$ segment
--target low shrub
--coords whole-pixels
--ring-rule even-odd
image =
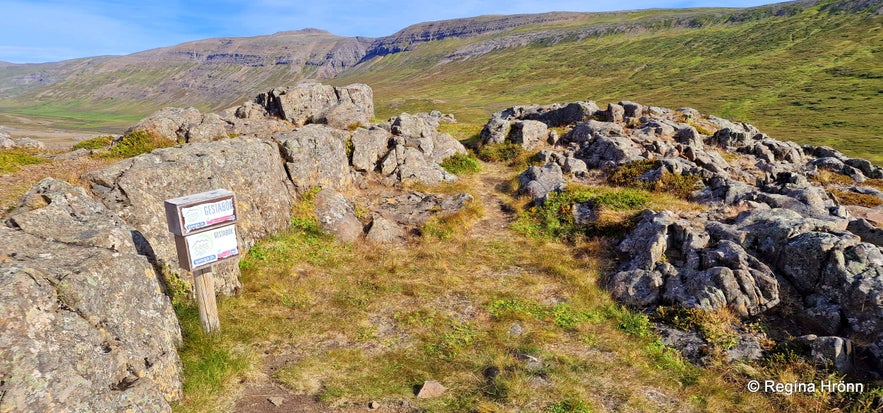
[[[578,235],[593,234],[608,234],[620,232],[629,224],[633,212],[647,206],[651,200],[650,194],[645,191],[629,188],[583,187],[575,187],[559,193],[551,193],[543,204],[532,207],[520,214],[516,220],[514,228],[525,235],[568,239]],[[580,224],[575,221],[574,212],[576,205],[589,202],[593,203],[597,219],[587,224]]]
[[[457,153],[443,160],[440,165],[448,172],[457,175],[467,175],[477,173],[482,170],[481,166],[477,158],[470,154],[461,154]]]
[[[493,144],[494,143],[482,145],[478,152],[478,158],[487,162],[498,162],[511,161],[524,155],[525,151],[523,147],[517,144],[508,142],[503,142],[505,143]]]
[[[819,169],[818,173],[813,179],[814,181],[824,185],[836,184],[843,185],[850,185],[854,183],[854,180],[850,177],[846,175],[833,171],[826,169]]]
[[[73,148],[74,150],[81,149],[86,149],[90,150],[103,149],[109,147],[113,143],[114,137],[110,136],[100,136],[89,139],[81,141],[74,145]]]
[[[867,186],[881,190],[883,190],[883,179],[866,179],[863,183],[864,186]]]
[[[47,159],[36,156],[25,150],[16,149],[12,150],[4,150],[0,151],[0,173],[11,173],[20,170],[20,166],[43,163],[48,161]]]
[[[738,340],[737,333],[735,329],[738,319],[733,313],[726,309],[715,311],[706,311],[694,308],[687,309],[680,307],[659,307],[653,316],[653,320],[665,323],[682,330],[695,330],[707,341],[724,349],[729,349],[736,345]]]
[[[615,168],[607,178],[607,182],[612,185],[634,187],[654,192],[660,192],[670,193],[681,198],[686,198],[700,185],[701,179],[698,175],[688,174],[675,174],[664,170],[658,180],[652,181],[646,181],[638,179],[648,172],[660,167],[661,165],[658,161],[644,160],[638,160],[625,163]]]
[[[842,205],[854,205],[872,208],[883,204],[883,199],[871,194],[865,194],[848,191],[833,190],[829,192],[836,197]]]
[[[109,151],[100,155],[102,158],[121,159],[130,158],[145,153],[147,153],[159,148],[175,146],[176,142],[168,139],[155,132],[150,131],[139,130],[130,133],[124,136],[111,147]]]
[[[637,160],[622,164],[613,169],[607,179],[607,182],[612,185],[619,186],[636,186],[639,177],[652,170],[661,166],[660,162],[648,160]]]

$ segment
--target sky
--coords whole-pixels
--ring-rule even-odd
[[[458,1],[418,0],[343,1],[227,0],[0,0],[0,61],[19,63],[36,63],[102,55],[123,55],[159,47],[171,46],[189,41],[218,37],[240,37],[273,34],[281,31],[315,28],[326,30],[338,35],[376,37],[387,36],[414,23],[491,14],[539,13],[553,11],[611,11],[628,9],[706,7],[748,7],[771,3],[777,0],[634,0],[626,2],[614,0],[581,1],[569,0],[528,1],[524,0],[462,0]]]

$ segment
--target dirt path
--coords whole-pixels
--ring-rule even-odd
[[[507,237],[507,230],[514,216],[514,211],[504,199],[502,193],[511,178],[511,174],[505,166],[497,164],[483,164],[484,169],[478,177],[481,184],[475,189],[474,194],[482,204],[484,209],[484,217],[473,226],[468,232],[468,236],[475,238],[500,238]]]
[[[283,412],[306,413],[315,413],[333,411],[337,413],[363,412],[367,411],[409,413],[418,410],[399,401],[377,401],[374,407],[368,405],[337,408],[331,408],[310,395],[296,394],[279,382],[273,377],[277,370],[298,359],[296,355],[271,351],[263,361],[259,372],[248,379],[239,390],[239,394],[234,397],[236,401],[232,411],[248,413],[279,413]],[[503,192],[511,177],[511,171],[501,164],[484,164],[482,172],[474,178],[479,184],[472,188],[472,193],[483,206],[484,216],[468,230],[467,236],[480,239],[503,238],[509,236],[509,225],[514,217],[514,212],[506,202]]]

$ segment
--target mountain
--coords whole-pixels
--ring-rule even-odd
[[[342,37],[318,29],[306,29],[256,37],[208,39],[123,56],[71,60],[66,62],[31,65],[14,65],[3,69],[0,79],[0,97],[27,99],[33,103],[46,102],[58,103],[76,101],[100,108],[113,101],[144,104],[149,107],[189,104],[216,109],[232,105],[266,85],[276,85],[304,78],[326,79],[357,63],[364,56],[371,39]]]
[[[883,99],[881,46],[883,42],[883,0],[807,0],[743,9],[646,10],[603,13],[556,13],[480,17],[421,23],[382,38],[348,38],[313,29],[248,38],[210,39],[118,57],[99,57],[36,65],[0,65],[0,114],[39,118],[62,126],[117,131],[162,106],[195,106],[203,110],[219,110],[241,102],[263,90],[305,79],[322,79],[338,85],[364,81],[375,89],[379,116],[433,108],[455,113],[461,121],[481,122],[493,111],[525,101],[545,103],[584,99],[602,101],[628,99],[666,106],[688,104],[704,112],[750,121],[782,138],[837,145],[859,155],[883,162],[875,136],[883,133]]]

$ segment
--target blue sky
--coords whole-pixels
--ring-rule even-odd
[[[341,1],[231,0],[210,1],[201,0],[0,0],[0,11],[3,17],[0,27],[0,60],[18,63],[56,61],[74,58],[109,54],[120,55],[212,37],[252,36],[311,27],[323,29],[339,35],[378,37],[391,34],[413,23],[490,14],[537,13],[551,11],[608,11],[628,9],[701,7],[717,6],[732,7],[747,7],[774,2],[770,0],[635,0],[626,2],[613,0],[585,1],[561,0],[528,1],[522,0],[463,0],[455,2],[419,0]]]

